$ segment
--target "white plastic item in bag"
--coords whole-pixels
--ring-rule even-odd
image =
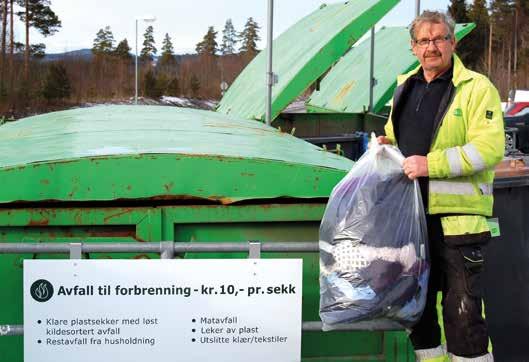
[[[326,330],[331,330],[337,324],[365,321],[393,321],[405,328],[412,326],[420,317],[425,306],[429,271],[426,223],[418,181],[410,181],[402,170],[403,156],[396,147],[389,145],[379,145],[373,135],[370,147],[349,172],[333,189],[320,226],[320,316]]]

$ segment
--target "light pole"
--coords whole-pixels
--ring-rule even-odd
[[[275,77],[273,71],[273,66],[272,62],[273,58],[273,24],[274,4],[274,0],[268,0],[268,10],[267,39],[267,71],[266,76],[267,82],[266,103],[265,118],[265,122],[267,125],[271,125],[272,119],[272,88],[275,83]]]
[[[141,20],[150,23],[155,21],[157,19],[153,16],[149,16],[141,18],[136,18],[135,21],[135,34],[136,38],[135,45],[135,95],[134,102],[136,106],[138,103],[138,21]]]

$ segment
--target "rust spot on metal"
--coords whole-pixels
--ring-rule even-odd
[[[129,191],[133,190],[132,189],[132,186],[130,185],[128,185],[126,189]]]
[[[91,231],[86,234],[90,237],[106,237],[110,238],[117,237],[131,237],[135,238],[135,230],[131,229],[129,230],[125,230],[117,229],[119,230],[98,231]]]
[[[49,224],[49,220],[48,219],[34,220],[33,219],[28,222],[27,226],[47,226]]]
[[[343,102],[343,98],[348,94],[355,84],[357,82],[353,81],[350,81],[343,86],[333,100],[334,102],[339,103]]]
[[[75,222],[78,224],[82,224],[82,211],[78,211],[77,213],[76,211],[75,218]]]
[[[39,182],[44,185],[48,185],[50,183],[49,180],[45,179],[43,179]]]
[[[256,175],[254,173],[250,173],[244,172],[240,174],[242,175],[240,176],[246,176],[251,177]]]
[[[104,222],[107,222],[112,219],[118,217],[132,212],[134,210],[131,208],[129,208],[115,214],[110,215],[104,218]]]
[[[151,259],[149,255],[145,254],[138,254],[140,255],[136,255],[132,258],[137,259]]]
[[[222,205],[227,205],[231,204],[235,202],[236,201],[228,198],[226,198],[223,197],[218,199]]]

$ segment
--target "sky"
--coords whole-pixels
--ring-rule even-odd
[[[219,33],[217,39],[220,43],[222,29],[227,19],[231,18],[237,31],[241,31],[247,19],[252,16],[261,27],[260,35],[262,39],[258,46],[261,49],[265,47],[268,0],[110,0],[51,0],[51,6],[62,21],[62,27],[55,35],[45,38],[33,30],[30,34],[31,43],[46,43],[46,53],[58,53],[92,47],[93,41],[99,29],[110,26],[117,43],[126,37],[134,53],[135,45],[135,24],[137,18],[156,17],[156,21],[152,23],[157,47],[160,52],[162,40],[166,32],[170,36],[177,54],[193,53],[196,45],[204,36],[209,26],[213,26]],[[274,38],[296,22],[316,9],[327,1],[320,0],[274,0]],[[414,18],[416,0],[401,0],[376,26],[408,25]],[[421,0],[421,9],[446,10],[449,0]],[[143,34],[148,24],[140,20],[138,23],[139,49],[143,40]],[[22,42],[24,35],[23,24],[17,24],[14,36]]]

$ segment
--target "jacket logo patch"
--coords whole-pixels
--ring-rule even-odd
[[[454,111],[453,115],[457,117],[461,117],[462,116],[462,112],[461,108],[456,108]]]
[[[486,118],[490,120],[492,120],[493,116],[493,111],[487,110],[486,113]]]

